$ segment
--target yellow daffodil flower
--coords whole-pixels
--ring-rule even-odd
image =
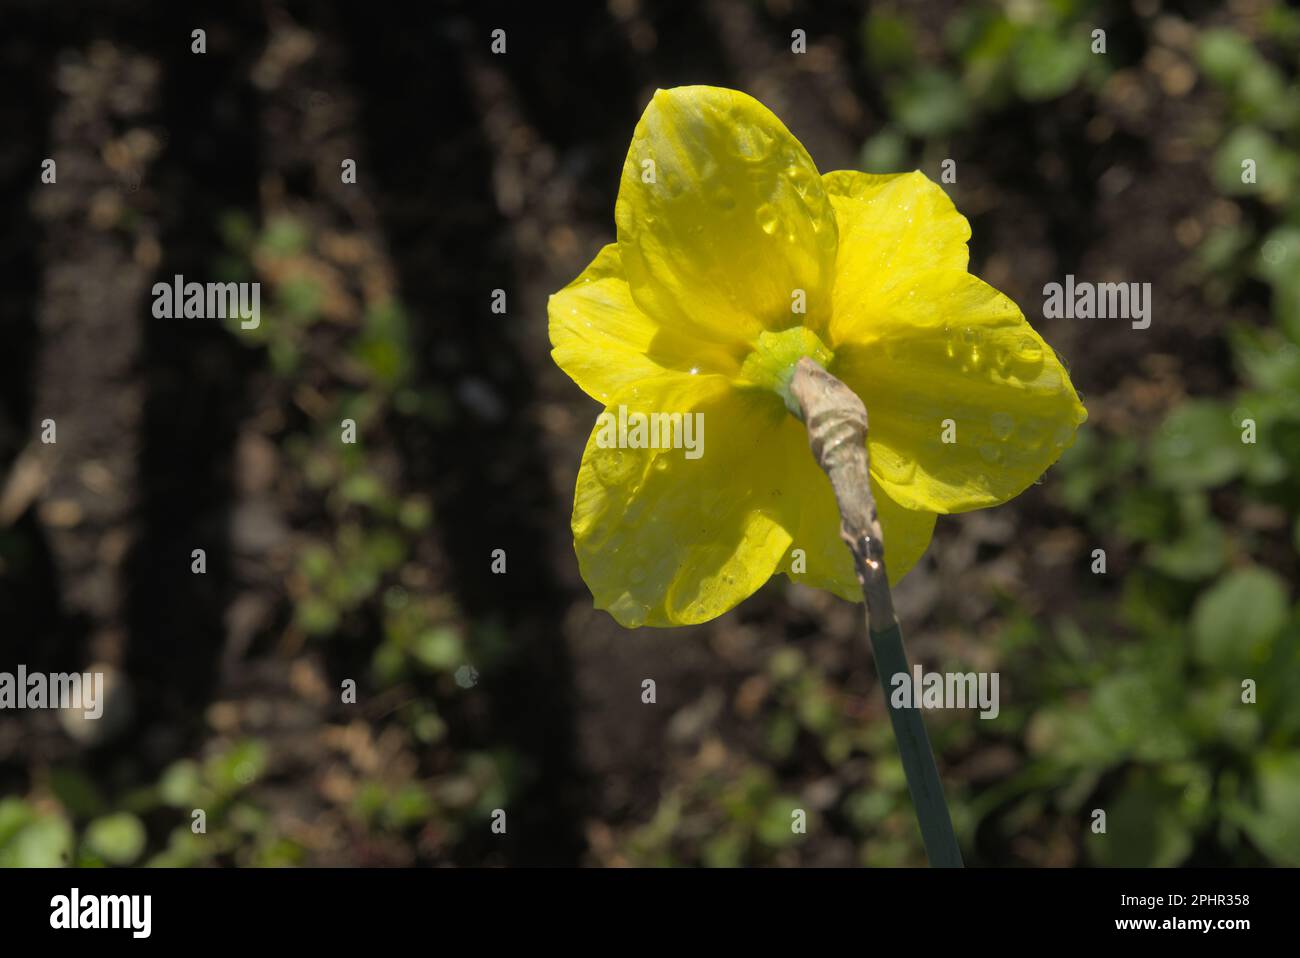
[[[623,170],[615,211],[617,241],[602,248],[581,276],[549,299],[549,332],[556,363],[605,409],[586,446],[576,487],[572,527],[580,569],[597,603],[625,627],[697,624],[729,611],[778,571],[851,600],[861,600],[851,557],[838,535],[839,517],[831,486],[810,453],[804,425],[791,414],[786,389],[798,359],[809,355],[856,391],[868,409],[872,489],[880,514],[891,581],[913,568],[928,546],[936,516],[1004,503],[1033,483],[1071,442],[1086,413],[1061,363],[1009,298],[967,272],[969,226],[940,187],[918,172],[874,176],[849,170],[821,174],[799,141],[760,102],[736,90],[697,86],[657,91],[636,128]]]

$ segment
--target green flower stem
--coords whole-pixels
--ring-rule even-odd
[[[797,363],[789,388],[808,431],[813,455],[832,483],[841,516],[841,535],[852,553],[867,608],[868,633],[929,862],[934,867],[962,867],[962,861],[934,757],[919,708],[895,708],[891,703],[891,679],[896,674],[911,674],[894,608],[884,562],[883,538],[870,485],[867,445],[867,413],[861,400],[847,386],[808,357]]]
[[[890,704],[889,712],[929,862],[933,867],[962,867],[963,863],[955,835],[934,756],[919,708],[895,708]],[[880,681],[887,703],[891,696],[890,678],[897,674],[911,675],[899,625],[895,622],[891,627],[883,631],[868,630]]]

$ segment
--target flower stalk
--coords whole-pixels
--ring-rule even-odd
[[[868,634],[928,858],[933,867],[962,867],[962,861],[932,750],[919,708],[894,707],[891,702],[891,677],[897,674],[911,674],[886,572],[883,538],[870,480],[867,444],[868,418],[864,403],[851,389],[809,357],[798,361],[788,391],[798,408],[796,413],[806,426],[813,456],[831,481],[841,517],[840,533],[852,555],[866,605]]]

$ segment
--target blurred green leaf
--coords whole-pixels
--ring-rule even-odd
[[[1293,343],[1300,343],[1300,272],[1280,279],[1273,284],[1273,315],[1277,324]]]
[[[1232,90],[1242,75],[1258,62],[1258,56],[1251,42],[1240,33],[1227,29],[1209,29],[1201,34],[1196,50],[1196,58],[1201,71],[1215,83],[1224,89]]]
[[[1250,227],[1240,224],[1232,224],[1211,229],[1197,250],[1196,256],[1199,267],[1207,273],[1220,274],[1233,272],[1244,258],[1244,254],[1255,251],[1255,236]],[[1235,176],[1239,179],[1241,166],[1237,164]]]
[[[51,770],[49,784],[51,790],[66,810],[75,817],[83,819],[92,817],[101,813],[104,808],[104,799],[98,787],[90,777],[80,770],[66,767]]]
[[[701,853],[704,864],[709,867],[718,868],[727,868],[736,867],[744,863],[748,842],[744,833],[738,828],[732,827],[723,830],[706,841]]]
[[[1149,761],[1178,760],[1190,753],[1191,744],[1178,719],[1177,699],[1180,694],[1175,677],[1151,669],[1121,672],[1097,682],[1085,704],[1069,704],[1046,707],[1035,714],[1025,736],[1031,752],[1050,762],[1068,767],[1102,770],[1131,758]]]
[[[1167,493],[1153,487],[1129,486],[1120,489],[1114,511],[1114,520],[1132,540],[1141,542],[1168,538],[1176,524],[1177,514],[1174,504]]]
[[[432,797],[422,783],[412,782],[400,787],[387,803],[385,814],[392,827],[402,829],[423,823],[432,817],[435,807]]]
[[[1188,688],[1187,720],[1190,729],[1201,741],[1214,745],[1223,744],[1242,753],[1252,750],[1261,732],[1260,708],[1242,702],[1242,688],[1239,680],[1230,677],[1221,680],[1207,682]]]
[[[1271,6],[1262,13],[1261,22],[1265,34],[1277,42],[1294,47],[1300,45],[1300,12],[1280,4]]]
[[[354,354],[368,369],[378,383],[389,388],[394,388],[406,379],[410,371],[410,351],[408,339],[408,322],[404,309],[396,302],[389,301],[369,308],[365,316],[365,327],[353,350]]]
[[[341,485],[339,491],[344,500],[350,503],[363,506],[374,507],[383,501],[386,494],[384,486],[378,477],[371,473],[359,473],[348,477]]]
[[[1191,625],[1194,648],[1198,660],[1210,666],[1226,669],[1251,666],[1262,662],[1274,640],[1287,622],[1289,607],[1286,585],[1276,574],[1264,568],[1252,566],[1231,571],[1200,596],[1193,607]]]
[[[19,830],[34,821],[36,817],[35,812],[27,802],[19,798],[12,797],[0,799],[0,848],[2,848],[16,835]]]
[[[800,690],[797,701],[797,711],[800,722],[809,730],[819,735],[829,734],[835,727],[839,719],[839,711],[827,688],[818,682],[808,681]]]
[[[309,635],[316,636],[328,634],[337,628],[339,621],[339,610],[332,602],[322,596],[308,596],[297,603],[294,611],[297,624]]]
[[[888,816],[895,806],[894,796],[887,792],[874,789],[864,789],[853,792],[845,801],[843,811],[853,824],[857,831],[862,832],[873,830]]]
[[[274,838],[264,845],[260,846],[255,855],[253,862],[254,867],[265,868],[274,868],[291,867],[301,865],[305,859],[306,853],[305,849],[295,841],[287,837],[280,836]]]
[[[1149,453],[1149,463],[1153,479],[1160,485],[1174,489],[1198,489],[1221,485],[1241,472],[1243,455],[1240,431],[1232,422],[1227,410],[1219,403],[1207,400],[1191,400],[1179,407],[1169,416],[1152,442]]]
[[[136,816],[122,812],[99,818],[88,824],[85,835],[85,841],[90,851],[111,865],[129,865],[136,861],[143,852],[146,841],[146,832],[143,824]]]
[[[1090,720],[1127,755],[1148,761],[1161,761],[1182,758],[1191,750],[1186,732],[1178,720],[1178,704],[1184,691],[1177,677],[1155,667],[1148,669],[1125,672],[1109,677],[1096,685],[1089,700]]]
[[[206,862],[212,851],[213,844],[208,835],[195,835],[187,825],[173,829],[169,836],[167,848],[147,861],[147,867],[168,867],[173,868],[197,866]]]
[[[1209,578],[1221,570],[1227,558],[1227,538],[1220,524],[1208,517],[1191,525],[1177,539],[1164,543],[1157,543],[1151,547],[1147,557],[1152,566],[1165,574],[1184,580],[1197,580]]]
[[[1243,827],[1256,846],[1278,865],[1300,866],[1300,752],[1265,753],[1256,760],[1256,780],[1259,799],[1257,807],[1241,813]]]
[[[1283,225],[1268,232],[1260,246],[1256,271],[1257,275],[1274,284],[1287,282],[1300,273],[1300,226]]]
[[[1295,393],[1300,390],[1300,347],[1284,340],[1274,330],[1263,330],[1250,326],[1241,326],[1231,330],[1231,340],[1234,357],[1245,379],[1257,388],[1277,392]]]
[[[1021,35],[1013,54],[1014,73],[1017,92],[1027,100],[1036,101],[1051,99],[1063,94],[1072,88],[1083,73],[1092,54],[1088,35],[1076,32],[1060,33],[1053,26],[1031,26]]]
[[[193,808],[199,804],[201,791],[203,787],[201,771],[197,763],[191,760],[183,759],[172,764],[165,771],[159,783],[159,794],[162,801],[169,806],[179,808]]]
[[[450,671],[465,661],[465,653],[459,634],[451,627],[442,627],[422,632],[414,641],[411,651],[414,658],[423,665],[435,671]]]
[[[227,751],[214,756],[206,763],[205,770],[207,781],[223,795],[231,794],[252,783],[264,772],[267,762],[267,748],[261,741],[247,740],[235,745]]]
[[[885,75],[902,71],[910,67],[913,61],[916,40],[911,23],[902,17],[889,13],[874,13],[863,20],[863,46],[867,61],[867,68],[878,75]]]
[[[1281,72],[1271,63],[1261,61],[1249,69],[1239,78],[1236,94],[1238,113],[1246,120],[1258,120],[1275,129],[1286,131],[1293,127],[1297,117],[1295,89],[1289,89]]]
[[[1212,165],[1213,178],[1218,189],[1229,196],[1261,196],[1274,202],[1280,201],[1288,195],[1295,176],[1296,160],[1292,154],[1279,146],[1271,135],[1256,126],[1239,126],[1228,135],[1216,150]],[[1247,160],[1254,161],[1254,182],[1243,182],[1243,164]]]
[[[401,504],[398,517],[401,525],[409,530],[417,532],[427,529],[432,521],[432,509],[428,501],[422,497],[412,496],[405,499]]]
[[[906,169],[908,165],[908,149],[906,136],[892,127],[887,127],[872,137],[863,145],[860,156],[860,165],[863,172],[876,173],[891,173]]]
[[[774,798],[764,806],[757,828],[757,838],[768,848],[783,848],[795,844],[803,836],[794,832],[792,826],[795,820],[792,813],[801,808],[799,800],[790,796],[781,795]],[[805,822],[809,827],[812,822]]]
[[[1099,834],[1088,832],[1087,843],[1090,856],[1098,865],[1112,867],[1170,867],[1180,864],[1192,850],[1193,837],[1180,808],[1181,791],[1158,781],[1150,773],[1134,773],[1116,798],[1101,806],[1106,813],[1106,832]]]
[[[74,839],[72,826],[60,815],[38,812],[25,802],[18,799],[0,800],[0,867],[57,867],[70,865]]]
[[[332,550],[318,542],[305,545],[300,551],[298,557],[298,569],[307,579],[311,584],[318,584],[324,581],[333,570],[334,559]]]
[[[895,86],[889,98],[894,117],[906,131],[916,136],[926,138],[946,135],[962,128],[970,118],[969,106],[961,82],[944,71],[927,69],[908,76]]]
[[[261,251],[274,256],[288,256],[303,251],[308,243],[309,235],[305,227],[294,218],[282,215],[274,218],[266,227],[260,239]]]
[[[296,277],[287,281],[276,289],[277,305],[282,310],[284,315],[300,322],[311,322],[318,318],[325,292],[314,279],[307,277]]]
[[[799,723],[784,710],[773,715],[768,721],[766,740],[768,753],[775,759],[779,761],[788,758],[794,748],[799,732]]]

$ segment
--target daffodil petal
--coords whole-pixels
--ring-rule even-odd
[[[916,273],[908,284],[896,285],[867,311],[866,336],[838,347],[831,371],[855,390],[868,408],[871,473],[898,504],[909,509],[948,513],[995,505],[1015,496],[1039,478],[1070,444],[1087,414],[1055,352],[1036,334],[1013,301],[976,277],[955,268]]]
[[[831,484],[809,449],[807,433],[803,424],[791,418],[783,426],[783,447],[792,465],[791,485],[797,502],[798,516],[790,552],[782,563],[782,569],[793,581],[830,591],[855,603],[863,600],[849,548],[840,536],[841,520]],[[874,477],[871,483],[884,538],[886,566],[891,584],[896,584],[922,557],[930,541],[936,519],[936,514],[905,509],[893,501]],[[803,549],[802,560],[796,567],[794,552]]]
[[[862,172],[851,170],[839,170],[823,174],[823,183],[828,195],[845,197],[862,200],[867,200],[892,181],[901,177],[912,175],[904,172],[883,174]]]
[[[624,166],[616,207],[618,246],[634,300],[644,312],[665,326],[743,352],[759,331],[804,324],[817,329],[829,318],[838,230],[820,175],[802,145],[767,108],[743,92],[696,85],[657,92],[638,123]]]
[[[778,398],[758,390],[736,390],[726,377],[700,375],[633,387],[614,397],[609,411],[616,416],[621,405],[630,424],[635,413],[698,413],[704,417],[703,441],[698,458],[687,458],[686,449],[602,448],[599,424],[588,440],[576,485],[572,527],[581,574],[593,593],[597,608],[606,609],[624,627],[685,625],[702,622],[724,613],[757,590],[775,572],[792,539],[781,520],[782,510],[791,497],[785,459],[772,454],[768,437],[777,437],[787,413]]]
[[[899,285],[913,286],[916,274],[936,268],[967,269],[970,226],[941,188],[918,171],[902,174],[876,175],[837,170],[822,177],[838,220],[839,238],[837,274],[833,298],[834,312],[829,325],[830,347],[866,336],[881,299]]]
[[[550,297],[548,304],[549,332],[554,361],[589,395],[604,403],[625,386],[663,376],[700,371],[734,372],[738,365],[728,353],[664,328],[644,314],[634,302],[621,263],[617,243],[604,246],[589,266],[572,283]]]
[[[937,518],[933,512],[905,508],[893,499],[881,483],[872,477],[872,488],[884,541],[884,552],[886,568],[891,585],[895,585],[918,564],[930,544]]]

